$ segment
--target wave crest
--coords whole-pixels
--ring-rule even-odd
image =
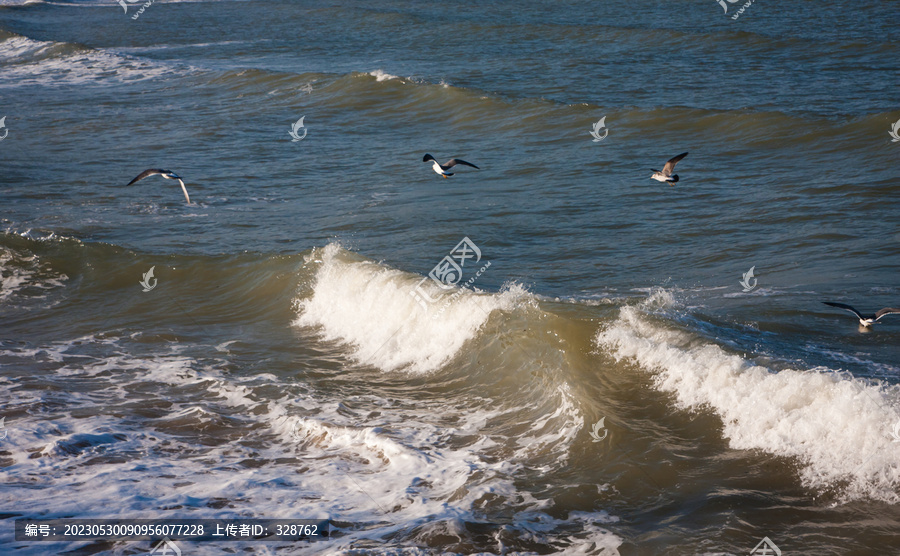
[[[425,310],[411,294],[422,277],[386,267],[375,262],[354,260],[336,243],[312,253],[318,265],[312,296],[294,301],[300,313],[295,325],[317,327],[324,339],[344,342],[352,346],[352,354],[358,363],[374,365],[386,371],[403,369],[418,373],[436,370],[453,358],[466,342],[475,337],[494,310],[512,310],[520,301],[532,298],[521,286],[513,285],[496,294],[485,294],[463,289],[456,291],[448,303],[435,304]],[[428,283],[422,286],[433,298],[442,291],[435,285]],[[438,318],[433,317],[438,310],[442,311]]]

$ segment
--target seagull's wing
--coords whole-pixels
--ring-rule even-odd
[[[864,318],[856,309],[849,305],[841,303],[831,302],[822,302],[825,304],[834,307],[843,309],[851,312],[855,314],[858,318],[862,319]]]
[[[189,196],[184,183],[182,179],[178,177],[178,180],[184,193],[187,202],[190,206],[191,202]]]
[[[667,161],[662,171],[666,175],[670,175],[674,169],[675,165],[682,159],[688,155],[688,152],[686,152],[681,154],[674,157]]]
[[[446,163],[444,165],[445,168],[449,168],[454,166],[458,164],[465,165],[478,169],[480,168],[473,164],[463,160],[454,158],[450,160]]]
[[[890,314],[900,314],[900,309],[896,308],[883,308],[875,313],[875,321],[879,320],[882,316]]]
[[[169,171],[160,169],[149,169],[142,172],[136,177],[127,184],[127,187],[143,179],[152,175],[161,174],[165,174],[170,173]]]

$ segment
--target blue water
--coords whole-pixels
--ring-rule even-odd
[[[898,6],[891,4],[754,2],[732,20],[742,3],[690,2],[324,2],[156,2],[148,6],[92,1],[0,4],[0,111],[9,134],[0,141],[0,384],[9,437],[0,457],[8,489],[1,540],[13,553],[127,553],[144,543],[38,545],[12,541],[12,518],[37,515],[162,517],[186,510],[205,517],[244,512],[278,518],[305,491],[315,517],[355,523],[334,544],[285,548],[286,553],[400,553],[392,552],[656,554],[747,553],[766,535],[786,553],[886,554],[898,529],[895,423],[900,422],[900,316],[888,315],[869,330],[821,301],[845,302],[867,312],[900,304],[899,144],[889,133],[900,118]],[[409,293],[465,236],[482,250],[483,261],[463,269],[465,283],[487,260],[492,264],[446,312],[422,311]],[[70,502],[57,503],[72,481],[87,485],[97,465],[119,486],[111,492],[81,488]],[[425,153],[474,162],[444,180],[421,160]],[[177,182],[156,177],[124,186],[146,167],[172,170],[182,177],[194,203],[187,206]],[[674,187],[648,179],[668,158],[683,152]],[[73,453],[65,447],[97,431],[115,439]],[[604,416],[612,433],[607,444],[591,442],[591,426]],[[160,287],[146,293],[138,283],[152,266]],[[608,136],[595,142],[589,131],[604,116]],[[191,553],[221,553],[222,546],[197,542]],[[302,116],[307,135],[295,142],[288,133]],[[246,481],[242,468],[263,474],[265,487]],[[168,479],[176,458],[187,486]],[[748,293],[739,281],[753,266],[755,285]],[[314,479],[290,482],[298,467]],[[26,486],[41,476],[40,497]],[[362,476],[380,490],[364,494]],[[328,476],[346,490],[325,489]],[[212,464],[220,483],[203,477]]]

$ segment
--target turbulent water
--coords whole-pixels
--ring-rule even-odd
[[[13,539],[17,518],[330,518],[336,534],[319,542],[180,542],[184,554],[493,554],[747,555],[766,536],[786,555],[900,554],[900,316],[887,315],[868,331],[849,313],[820,302],[847,302],[866,312],[900,304],[900,145],[888,134],[900,117],[900,4],[849,2],[741,2],[640,0],[475,3],[224,1],[135,3],[2,0],[0,9],[0,211],[0,552],[12,554],[140,554],[151,542],[36,542]],[[674,187],[650,180],[650,169],[687,150]],[[168,168],[183,177],[194,204],[186,204],[177,182],[155,177],[124,187],[145,168]],[[421,161],[424,154],[473,162],[443,180]],[[461,268],[438,284],[447,257]],[[602,117],[607,135],[596,142],[590,132]]]

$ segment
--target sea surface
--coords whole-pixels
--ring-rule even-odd
[[[190,518],[331,519],[333,535],[315,542],[178,542],[184,555],[249,554],[430,555],[434,554],[747,555],[766,537],[785,555],[900,555],[900,315],[888,315],[867,331],[852,314],[821,302],[846,302],[866,313],[900,304],[900,143],[889,134],[900,118],[900,2],[717,2],[713,0],[401,1],[37,1],[1,0],[0,10],[0,205],[0,554],[148,554],[151,541],[20,541],[13,536],[15,518]],[[425,154],[469,161],[444,180],[421,160]],[[183,178],[193,204],[187,204],[177,182],[157,176],[125,186],[147,167],[171,170]],[[684,151],[673,186],[648,179],[670,158]]]

